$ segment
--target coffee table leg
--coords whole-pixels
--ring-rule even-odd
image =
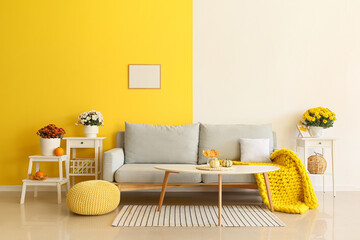
[[[165,174],[162,187],[162,191],[161,191],[159,203],[157,211],[161,212],[160,211],[163,203],[164,198],[167,185],[168,180],[170,173],[169,171],[165,171]]]
[[[219,217],[218,222],[218,226],[221,226],[221,218],[222,202],[222,176],[220,173],[218,176],[218,219]]]
[[[274,210],[273,206],[271,193],[270,186],[269,182],[268,173],[264,172],[266,173],[263,173],[264,178],[267,191],[268,198],[271,212],[274,212]]]

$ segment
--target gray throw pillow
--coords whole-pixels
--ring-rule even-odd
[[[196,164],[198,155],[199,124],[173,126],[163,125],[137,124],[125,122],[125,163],[156,163],[167,164],[165,163],[174,164]]]

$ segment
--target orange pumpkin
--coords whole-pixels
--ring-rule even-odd
[[[46,174],[42,171],[38,171],[35,173],[35,177],[40,178],[44,177],[45,175]]]
[[[59,147],[54,150],[54,154],[57,156],[61,156],[64,155],[64,149],[60,147]]]

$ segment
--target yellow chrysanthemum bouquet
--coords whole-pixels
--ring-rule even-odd
[[[336,119],[336,114],[327,108],[322,107],[318,107],[316,108],[312,108],[307,110],[303,115],[302,120],[299,121],[299,124],[302,124],[311,127],[317,127],[328,128],[333,127],[333,124]]]

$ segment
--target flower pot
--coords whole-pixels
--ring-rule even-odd
[[[311,132],[312,137],[316,138],[320,138],[323,137],[324,132],[324,128],[322,127],[314,127],[312,126],[308,129],[310,129],[310,134]]]
[[[41,151],[43,156],[55,156],[54,154],[54,150],[60,146],[61,139],[59,138],[40,138],[40,143]]]
[[[99,133],[99,127],[97,126],[84,125],[83,132],[84,130],[85,137],[89,138],[93,138],[97,137],[98,131]]]

